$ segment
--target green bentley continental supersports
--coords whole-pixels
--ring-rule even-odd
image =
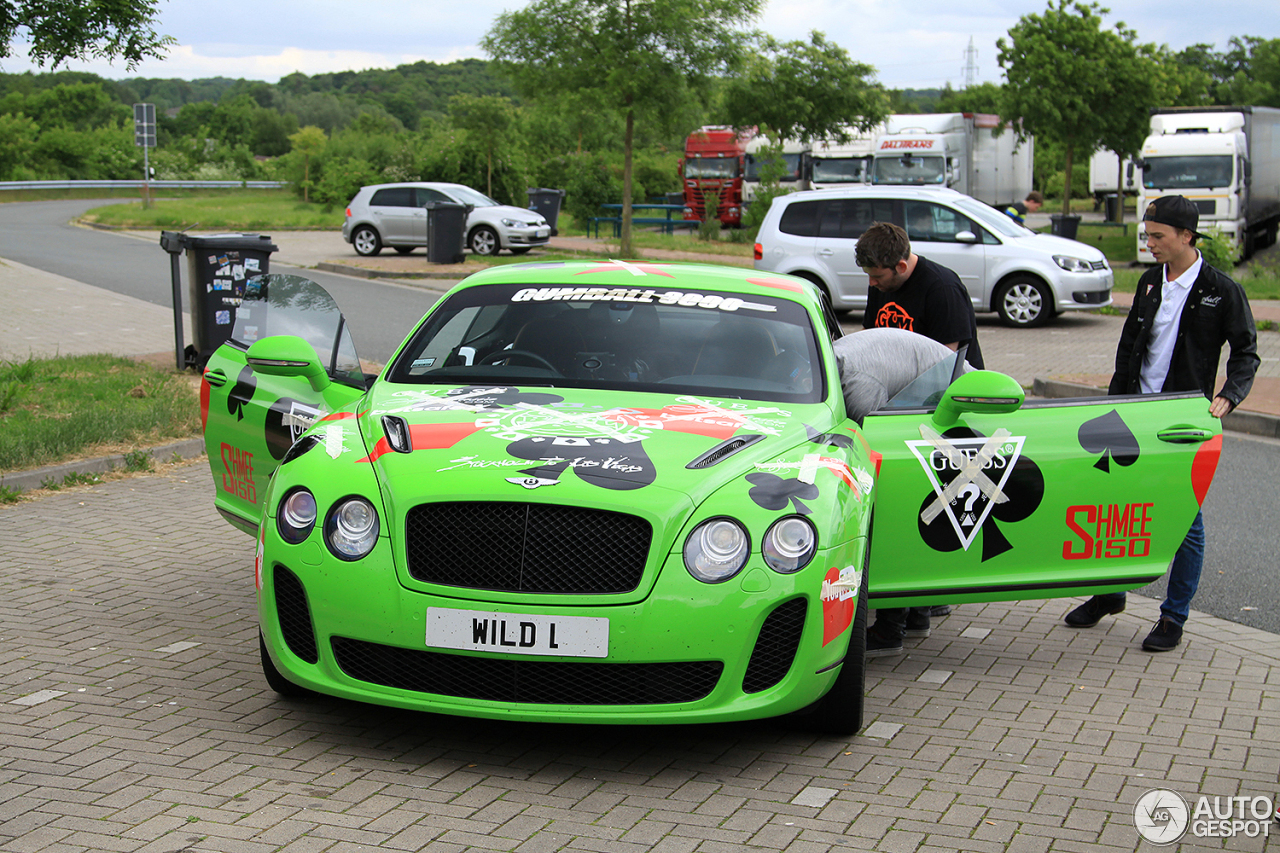
[[[473,274],[434,304],[377,377],[364,373],[339,308],[317,284],[296,276],[270,275],[250,280],[229,341],[212,355],[203,373],[202,412],[218,510],[258,542],[255,571],[264,675],[276,692],[323,694],[423,711],[504,719],[614,723],[710,722],[786,715],[815,730],[848,735],[862,727],[867,607],[1071,596],[1134,588],[1161,577],[1205,496],[1220,454],[1220,427],[1199,395],[1028,400],[1012,378],[992,371],[962,371],[953,357],[933,367],[860,426],[847,417],[832,342],[842,331],[813,285],[787,276],[711,266],[609,261],[526,263]]]

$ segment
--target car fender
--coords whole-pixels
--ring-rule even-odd
[[[1024,258],[1006,258],[1001,260],[988,270],[987,280],[991,285],[987,293],[987,302],[985,310],[996,311],[996,300],[1002,284],[1009,278],[1019,275],[1030,275],[1044,282],[1052,291],[1055,305],[1061,301],[1060,285],[1053,271],[1058,269],[1052,262],[1042,263]]]

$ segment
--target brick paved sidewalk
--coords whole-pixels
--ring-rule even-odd
[[[192,463],[155,475],[62,492],[0,509],[0,675],[5,713],[0,722],[0,852],[97,851],[223,853],[397,851],[607,851],[611,853],[740,853],[744,851],[1144,851],[1131,816],[1137,797],[1158,786],[1191,796],[1275,796],[1280,768],[1280,637],[1195,613],[1182,648],[1164,655],[1145,654],[1137,647],[1157,609],[1154,601],[1132,597],[1129,611],[1090,631],[1073,631],[1059,621],[1071,600],[960,606],[905,656],[870,663],[867,730],[855,739],[819,739],[772,722],[663,728],[512,724],[416,714],[324,698],[284,701],[267,688],[258,669],[251,542],[216,516],[207,464]],[[1277,849],[1280,841],[1239,838],[1226,843],[1233,852]],[[1180,849],[1222,849],[1218,843],[1188,841]]]

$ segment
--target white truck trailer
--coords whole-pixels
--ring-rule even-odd
[[[876,138],[871,165],[870,182],[879,185],[940,185],[950,187],[992,205],[1001,206],[1024,199],[1033,187],[1034,140],[1030,137],[1020,143],[1009,124],[1002,125],[998,116],[978,113],[897,114],[889,117],[885,131]]]
[[[1094,210],[1098,209],[1109,195],[1120,197],[1137,195],[1139,182],[1130,158],[1124,158],[1123,163],[1115,152],[1105,149],[1098,149],[1092,157],[1089,166],[1089,190],[1094,199]]]
[[[1149,135],[1141,151],[1141,183],[1138,200],[1139,217],[1149,203],[1164,195],[1182,194],[1198,207],[1200,232],[1207,233],[1216,228],[1233,241],[1244,257],[1275,242],[1280,224],[1280,109],[1254,106],[1180,107],[1153,110]],[[1139,262],[1155,263],[1147,249],[1145,230],[1140,227],[1137,240]]]

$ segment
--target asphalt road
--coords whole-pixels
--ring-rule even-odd
[[[1217,475],[1204,508],[1207,538],[1204,574],[1192,607],[1228,620],[1280,634],[1280,581],[1276,569],[1280,547],[1280,442],[1233,434],[1226,439]],[[69,224],[79,213],[104,202],[74,200],[45,202],[0,204],[0,256],[40,269],[167,307],[172,303],[169,257],[158,245]],[[271,271],[303,274],[324,286],[344,310],[361,356],[382,363],[436,298],[430,290],[272,264]],[[1074,346],[1069,322],[1030,333],[1068,349]],[[998,365],[1002,338],[994,331],[983,340],[986,360]],[[1070,318],[1076,325],[1102,321],[1101,317],[1086,315]],[[1161,599],[1163,582],[1141,591]]]

